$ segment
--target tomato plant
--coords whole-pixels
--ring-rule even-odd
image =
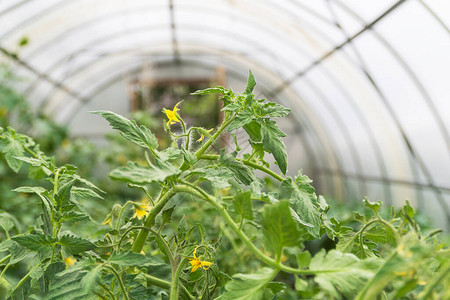
[[[143,197],[140,201],[124,201],[113,205],[101,224],[92,218],[81,204],[86,199],[94,199],[98,205],[105,205],[108,195],[88,180],[80,176],[76,167],[69,164],[58,166],[54,158],[45,154],[31,137],[18,133],[11,126],[1,130],[0,148],[9,167],[16,172],[26,163],[36,178],[44,178],[41,184],[17,187],[14,191],[23,194],[34,194],[40,199],[41,218],[24,230],[20,230],[15,216],[5,211],[0,214],[1,241],[0,246],[0,298],[25,299],[334,299],[446,299],[450,297],[448,276],[450,268],[448,245],[437,238],[438,230],[423,234],[414,217],[415,211],[408,203],[401,209],[392,209],[388,219],[380,215],[381,202],[363,201],[370,214],[353,213],[358,226],[351,226],[327,215],[331,209],[325,198],[316,194],[309,178],[300,171],[296,177],[286,176],[288,156],[282,139],[287,135],[277,126],[276,119],[285,117],[291,111],[279,104],[256,98],[253,92],[256,83],[251,71],[245,91],[240,94],[220,86],[199,91],[195,95],[220,94],[224,113],[223,121],[216,129],[204,128],[184,123],[181,104],[163,110],[164,126],[172,141],[171,146],[161,149],[157,138],[150,129],[109,111],[92,112],[102,117],[128,141],[142,147],[142,157],[110,172],[109,177],[139,191]],[[241,128],[247,133],[251,151],[245,154],[232,132]],[[213,148],[227,131],[235,140],[234,150],[223,148],[217,153]],[[78,236],[72,232],[74,224],[90,224],[98,231]],[[309,245],[322,239],[334,240],[332,249],[312,251]],[[265,155],[272,155],[277,166],[270,166]],[[18,271],[13,271],[18,265],[25,266]],[[23,203],[24,214],[29,204]],[[15,276],[9,276],[11,269]]]

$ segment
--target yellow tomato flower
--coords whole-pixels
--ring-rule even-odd
[[[201,133],[201,137],[196,141],[198,142],[202,141],[204,138],[205,137],[204,134]],[[212,128],[208,130],[205,130],[209,133],[214,129]]]
[[[108,224],[112,227],[111,221],[112,222],[111,216],[108,217],[108,218],[104,220],[102,224],[104,225],[108,225]]]
[[[209,269],[209,267],[213,264],[210,262],[204,261],[200,261],[196,256],[196,251],[199,246],[197,246],[194,251],[193,254],[193,258],[188,258],[190,261],[190,263],[192,266],[191,272],[195,272],[198,268],[201,268],[205,270]]]
[[[179,111],[178,106],[179,105],[181,101],[175,105],[175,106],[173,110],[164,109],[164,112],[169,120],[167,121],[167,125],[174,124],[177,122],[181,122],[180,121],[177,117],[176,112]]]
[[[149,200],[148,199],[143,201],[139,204],[135,204],[135,213],[133,217],[137,217],[140,221],[144,216],[147,216],[148,215],[151,208]]]
[[[66,258],[65,259],[66,268],[67,268],[74,265],[77,261],[74,257],[70,256]]]

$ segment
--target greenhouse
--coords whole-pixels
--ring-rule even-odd
[[[316,1],[294,0],[126,1],[112,0],[12,0],[0,2],[0,299],[413,299],[450,299],[450,88],[450,2],[445,0],[320,0]]]

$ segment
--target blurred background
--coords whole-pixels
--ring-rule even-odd
[[[2,0],[0,4],[0,126],[11,125],[39,140],[45,150],[57,153],[59,160],[77,165],[90,177],[108,170],[91,170],[97,160],[122,165],[135,154],[123,141],[117,142],[105,152],[96,147],[107,145],[115,137],[105,138],[112,130],[103,119],[88,113],[94,110],[110,110],[136,119],[156,131],[164,146],[161,109],[171,107],[184,98],[181,114],[190,125],[213,127],[221,120],[220,109],[215,97],[196,97],[188,95],[193,91],[215,85],[223,85],[238,91],[243,91],[250,68],[257,80],[256,93],[258,97],[277,101],[293,110],[280,126],[287,134],[289,175],[295,175],[300,168],[313,180],[317,191],[330,199],[357,206],[366,195],[371,200],[399,206],[407,199],[437,226],[449,230],[450,207],[450,0],[376,0],[369,1],[347,0],[208,0],[131,0]],[[4,187],[0,184],[2,208],[8,210],[10,183]],[[12,179],[6,168],[0,170],[3,185]],[[246,139],[246,133],[237,133],[239,139]]]

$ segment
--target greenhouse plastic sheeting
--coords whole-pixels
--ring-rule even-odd
[[[13,66],[14,72],[23,78],[17,87],[24,92],[35,109],[54,116],[59,122],[70,125],[74,134],[88,136],[104,134],[109,128],[86,112],[93,109],[108,109],[125,114],[128,110],[127,79],[140,74],[143,65],[150,66],[152,76],[211,76],[218,65],[227,70],[227,83],[235,89],[242,88],[248,69],[252,69],[258,81],[258,95],[278,101],[292,109],[290,121],[283,125],[290,135],[297,138],[286,140],[291,156],[290,171],[301,168],[315,180],[319,191],[329,196],[350,201],[369,195],[372,200],[382,200],[390,204],[400,204],[407,198],[432,217],[441,226],[448,228],[450,209],[450,93],[448,87],[448,71],[450,67],[450,2],[445,0],[362,1],[352,0],[219,1],[171,0],[167,1],[71,0],[0,1],[0,40],[1,60]],[[18,48],[18,42],[26,36],[30,43],[24,48]]]

